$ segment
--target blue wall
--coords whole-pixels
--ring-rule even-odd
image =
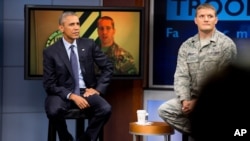
[[[41,80],[24,80],[24,4],[31,4],[54,5],[70,5],[97,6],[102,5],[102,0],[31,0],[4,0],[0,2],[0,7],[1,11],[0,20],[0,86],[0,138],[1,141],[47,141],[47,133],[48,121],[44,109],[44,100],[46,95],[43,89]],[[74,121],[69,121],[69,129],[73,134],[74,130]]]
[[[0,1],[0,10],[1,8],[0,17],[0,114],[2,115],[2,107],[1,109],[2,105],[2,80],[1,82],[2,78],[2,72],[3,64],[2,66],[3,61],[1,60],[3,60],[2,56],[3,48],[3,13],[2,15],[3,11],[3,1]],[[0,140],[2,137],[1,135],[2,131],[2,117],[1,115],[0,118]]]

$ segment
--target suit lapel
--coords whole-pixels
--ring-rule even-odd
[[[67,68],[73,77],[73,74],[71,66],[68,55],[67,54],[67,50],[66,52],[65,47],[62,40],[61,39],[60,44],[58,47],[58,53],[62,60],[65,64]]]

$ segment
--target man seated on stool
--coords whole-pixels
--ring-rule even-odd
[[[190,38],[183,43],[180,48],[178,53],[176,70],[174,76],[174,90],[177,96],[177,97],[166,102],[161,105],[158,109],[159,115],[164,121],[168,123],[183,134],[191,134],[190,122],[189,117],[197,100],[199,97],[199,92],[203,82],[210,73],[216,72],[222,69],[235,59],[237,54],[236,47],[235,43],[227,36],[221,32],[217,30],[215,26],[218,20],[216,10],[212,5],[206,3],[198,6],[196,10],[196,13],[194,21],[198,28],[198,34]]]
[[[73,12],[64,12],[59,19],[59,28],[63,35],[62,39],[60,39],[52,45],[45,49],[43,53],[43,84],[47,94],[45,102],[45,108],[47,116],[52,124],[55,126],[59,136],[60,141],[73,141],[73,138],[67,129],[66,121],[63,117],[64,113],[70,109],[75,108],[83,110],[87,115],[91,117],[88,123],[88,126],[85,132],[80,136],[79,141],[96,141],[100,131],[108,120],[111,114],[111,105],[100,95],[104,94],[111,79],[113,71],[113,64],[95,43],[93,40],[84,38],[79,38],[80,24],[78,16]],[[101,72],[97,79],[95,75],[95,63],[101,70]],[[71,68],[70,58],[76,55],[76,62],[72,63],[76,69]],[[74,52],[74,54],[70,54]]]

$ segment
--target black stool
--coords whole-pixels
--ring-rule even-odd
[[[80,133],[84,132],[84,124],[85,124],[83,119],[88,119],[87,115],[79,109],[70,109],[64,116],[65,119],[75,119],[76,121],[76,133],[75,137],[77,138],[82,134]],[[52,124],[51,125],[49,120],[48,131],[48,141],[56,141],[56,133],[57,133],[55,128]],[[103,130],[101,130],[99,137],[99,141],[103,141]]]

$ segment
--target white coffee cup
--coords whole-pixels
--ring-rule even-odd
[[[137,123],[140,124],[146,124],[147,123],[147,119],[148,113],[147,114],[146,110],[137,110]]]

